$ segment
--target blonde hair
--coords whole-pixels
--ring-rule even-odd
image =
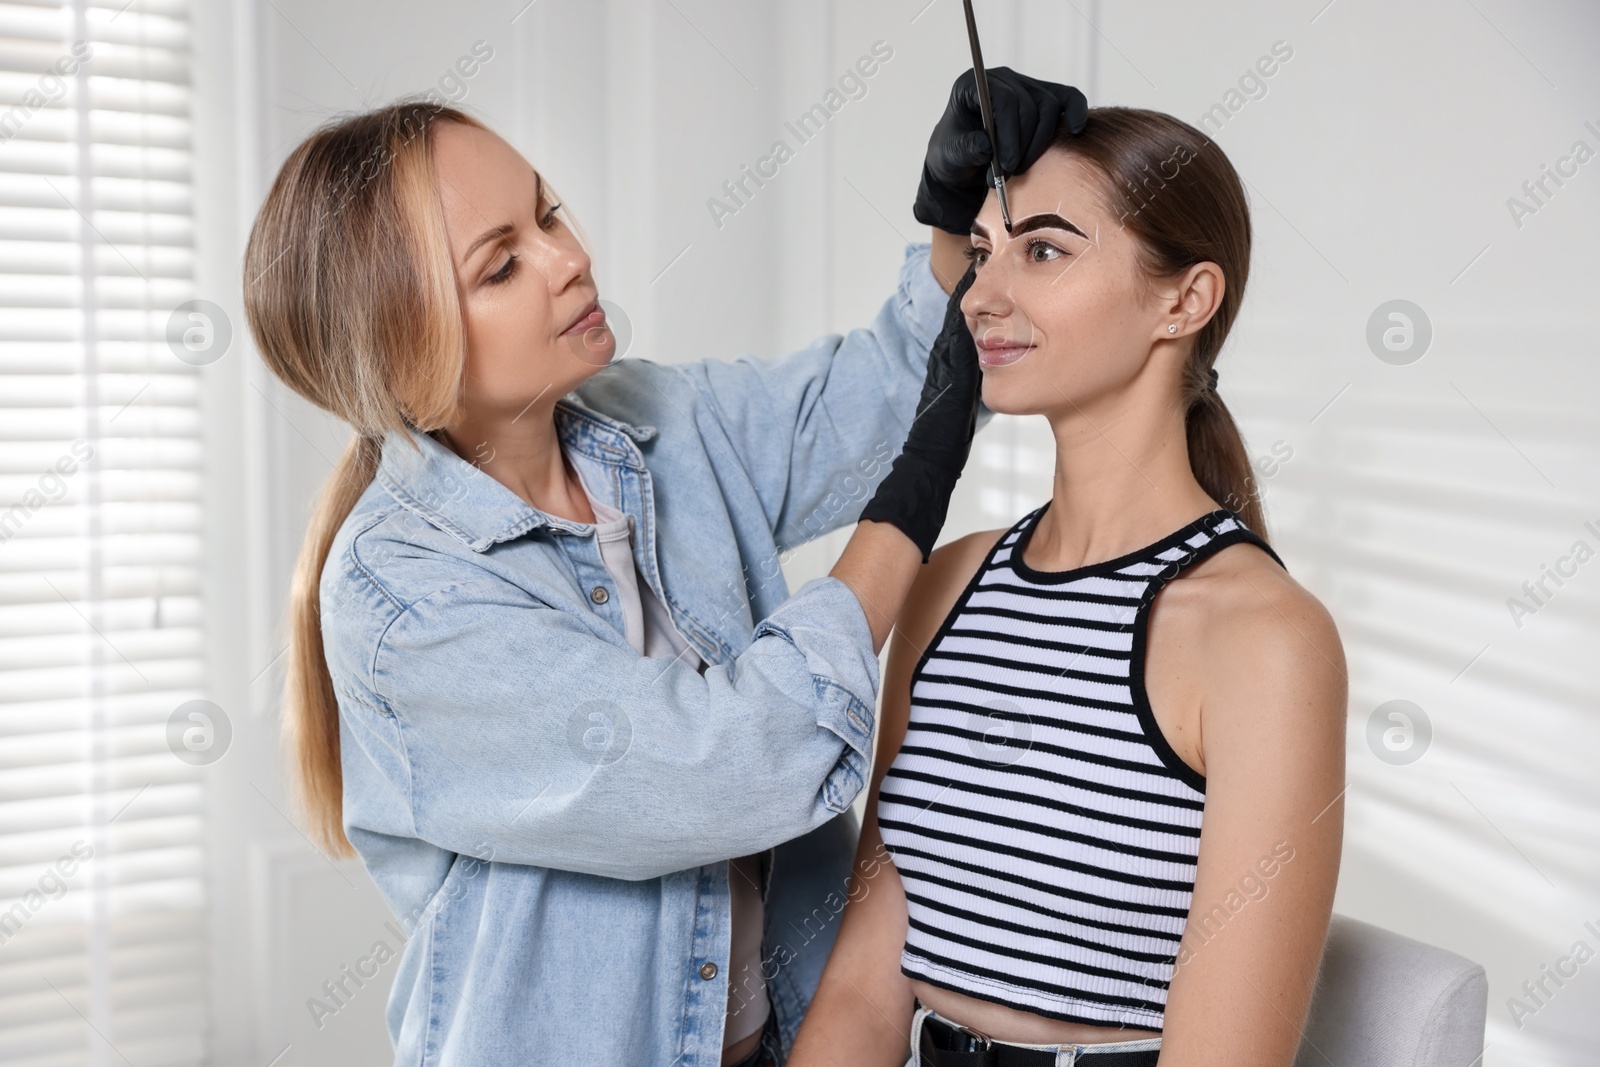
[[[480,121],[452,107],[408,100],[324,124],[296,147],[280,168],[252,226],[243,264],[245,313],[257,348],[273,373],[307,400],[347,421],[356,432],[324,486],[312,513],[293,576],[287,622],[289,643],[283,734],[296,801],[314,842],[332,857],[354,855],[343,828],[338,706],[320,635],[319,580],[336,533],[376,474],[386,431],[430,430],[455,424],[460,414],[465,345],[460,303],[432,161],[433,130],[440,121],[487,129]]]

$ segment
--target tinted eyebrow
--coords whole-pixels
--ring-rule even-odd
[[[464,253],[461,262],[463,266],[468,262],[479,247],[490,241],[504,237],[514,232],[515,228],[514,224],[505,223],[483,233],[470,244]],[[536,185],[535,206],[542,201],[542,174],[536,173]]]
[[[1088,240],[1087,235],[1070,221],[1054,213],[1044,213],[1031,216],[1016,223],[1010,232],[1012,237],[1040,228],[1056,228],[1065,230]],[[987,240],[991,239],[987,229],[975,220],[971,229],[972,234]]]

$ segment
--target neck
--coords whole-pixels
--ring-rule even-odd
[[[1098,412],[1073,407],[1049,417],[1057,448],[1051,504],[1027,544],[1027,564],[1041,571],[1062,571],[1117,557],[1151,543],[1218,507],[1197,481],[1190,466],[1183,413],[1166,404],[1128,404]]]
[[[550,515],[592,524],[596,520],[581,482],[565,458],[555,424],[553,407],[530,407],[515,417],[470,413],[452,427],[436,431],[438,439],[458,455],[495,479],[531,506]]]

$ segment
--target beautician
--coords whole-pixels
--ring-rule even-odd
[[[869,328],[824,337],[778,360],[618,361],[583,242],[540,172],[475,119],[455,109],[405,102],[325,125],[290,152],[257,215],[244,262],[247,319],[264,361],[287,385],[356,429],[310,521],[292,592],[285,722],[296,790],[311,833],[333,855],[358,854],[411,937],[395,967],[387,1020],[398,1064],[497,1067],[516,1063],[698,1067],[782,1063],[833,941],[855,839],[847,811],[871,767],[879,649],[937,535],[973,436],[980,374],[962,313],[965,236],[984,199],[989,149],[969,71],[957,84],[930,143],[914,214],[934,227],[932,246],[909,246],[897,286]],[[1045,150],[1060,123],[1083,128],[1081,93],[992,70],[1000,165],[1019,173]],[[789,596],[778,563],[785,549],[857,518],[861,520],[833,571]]]

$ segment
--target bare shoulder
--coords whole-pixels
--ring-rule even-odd
[[[1312,668],[1313,675],[1330,668],[1342,676],[1345,670],[1342,647],[1334,620],[1322,603],[1267,554],[1249,543],[1230,545],[1195,565],[1182,581],[1172,583],[1173,607],[1182,607],[1184,630],[1205,635],[1204,646],[1236,665]]]
[[[1167,630],[1188,648],[1197,675],[1203,679],[1204,735],[1216,735],[1216,715],[1258,721],[1263,715],[1279,720],[1317,720],[1327,727],[1343,729],[1347,690],[1345,657],[1335,622],[1322,603],[1257,546],[1243,542],[1220,549],[1163,590]]]
[[[998,529],[975,532],[934,549],[908,595],[897,629],[919,649],[926,647],[982,564],[1008,530]]]
[[[1227,616],[1213,619],[1235,646],[1260,641],[1263,653],[1313,659],[1331,659],[1343,671],[1342,647],[1335,622],[1325,606],[1267,554],[1247,543],[1221,550],[1211,561],[1214,565],[1210,575],[1220,592],[1211,614]]]

